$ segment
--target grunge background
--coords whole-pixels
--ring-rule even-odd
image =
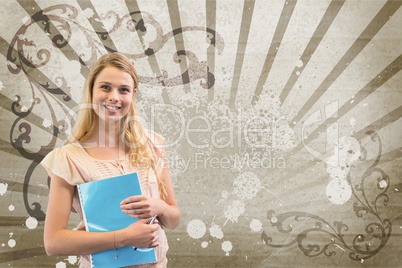
[[[176,230],[167,230],[170,246],[168,267],[396,267],[401,265],[402,203],[401,157],[402,153],[402,71],[402,1],[370,0],[217,0],[195,1],[185,0],[89,1],[12,0],[1,2],[0,51],[0,169],[0,267],[74,267],[79,262],[75,256],[47,257],[43,248],[43,226],[48,198],[48,178],[39,163],[50,150],[61,146],[71,129],[79,104],[84,78],[99,55],[118,50],[131,58],[141,76],[137,102],[144,125],[165,136],[174,186],[182,214],[182,222]],[[78,221],[76,214],[69,225],[72,229]]]

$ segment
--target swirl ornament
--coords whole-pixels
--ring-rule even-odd
[[[391,234],[392,228],[391,220],[384,217],[381,213],[380,205],[387,206],[389,199],[387,193],[390,183],[390,178],[382,169],[377,166],[381,158],[382,149],[381,140],[378,134],[372,131],[365,133],[370,136],[371,143],[376,143],[378,150],[373,164],[366,169],[361,177],[361,181],[351,188],[353,196],[356,200],[353,204],[353,210],[357,218],[372,218],[373,222],[368,223],[365,227],[363,232],[353,236],[353,239],[346,239],[352,235],[346,233],[352,231],[348,225],[341,221],[334,221],[332,224],[320,216],[305,212],[288,212],[277,215],[273,210],[267,211],[267,219],[269,219],[272,227],[275,227],[280,233],[292,236],[292,232],[297,224],[314,226],[300,232],[289,242],[281,244],[273,242],[274,238],[270,236],[264,230],[261,234],[261,238],[267,246],[276,248],[289,247],[295,244],[307,257],[315,257],[322,254],[328,257],[336,255],[336,248],[350,253],[348,255],[351,260],[360,261],[370,258],[377,254],[386,245]],[[367,161],[367,150],[360,144],[363,155],[360,159],[362,161]],[[376,193],[372,194],[372,185],[376,185]],[[347,177],[348,182],[352,185],[350,172]],[[316,241],[317,237],[320,237],[320,241]]]

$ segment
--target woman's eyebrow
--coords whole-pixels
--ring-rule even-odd
[[[103,84],[101,83],[106,84],[112,84],[110,82],[104,81],[99,81],[98,84]]]
[[[99,81],[98,84],[105,84],[112,85],[112,83],[105,81]],[[133,86],[129,85],[121,85],[118,87],[124,87],[133,88]]]

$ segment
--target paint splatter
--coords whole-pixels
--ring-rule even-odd
[[[381,189],[383,189],[387,187],[388,185],[387,181],[385,180],[381,180],[379,183],[380,190]]]
[[[59,261],[61,262],[56,263],[56,268],[66,268],[67,266],[65,262]]]
[[[42,126],[46,128],[51,127],[52,123],[50,120],[46,119],[44,119],[42,125]]]
[[[28,229],[34,229],[38,226],[38,222],[36,218],[32,217],[29,217],[27,218],[25,223]]]
[[[224,215],[227,219],[233,221],[231,222],[236,222],[238,221],[238,217],[244,213],[245,209],[245,205],[242,201],[238,200],[234,200],[230,205],[225,208]]]
[[[250,228],[252,232],[260,232],[258,231],[262,230],[262,225],[261,221],[257,220],[258,219],[253,219],[250,223]]]
[[[77,256],[68,256],[67,261],[69,261],[67,262],[71,264],[75,264],[79,261],[78,260]]]
[[[206,232],[206,226],[204,222],[200,220],[196,219],[191,221],[190,221],[187,226],[187,232],[191,238],[198,239],[202,237],[203,237]]]
[[[0,91],[4,88],[3,83],[4,82],[0,81]]]
[[[222,244],[222,250],[226,252],[226,254],[224,255],[229,256],[229,252],[233,249],[232,243],[229,241],[224,241]]]
[[[8,186],[8,184],[6,183],[0,183],[0,195],[2,196],[6,193]]]
[[[210,235],[213,237],[220,239],[222,239],[224,235],[222,230],[221,227],[215,224],[213,224],[209,229]]]
[[[239,175],[234,181],[234,194],[243,200],[247,199],[249,200],[255,197],[258,192],[261,188],[261,184],[260,180],[256,174],[252,172],[246,172],[244,173]]]
[[[207,248],[209,243],[205,241],[201,243],[201,247],[203,248]]]
[[[86,9],[82,11],[82,14],[88,18],[92,18],[94,14],[94,13],[93,9],[89,8],[86,8]]]
[[[351,187],[348,182],[344,179],[334,179],[330,181],[330,182],[327,186],[326,190],[326,194],[328,198],[332,203],[340,205],[346,203],[350,198],[352,194],[352,190]]]
[[[350,198],[352,194],[352,190],[350,185],[346,180],[348,174],[353,163],[361,156],[360,149],[360,144],[355,138],[351,137],[342,137],[337,142],[334,147],[334,154],[328,158],[326,170],[332,180],[329,183],[326,188],[326,194],[330,202],[340,205],[346,203]]]
[[[8,242],[8,246],[11,248],[15,247],[16,245],[16,241],[14,239],[10,239]]]
[[[8,211],[14,211],[15,210],[15,206],[13,205],[9,205],[8,209],[10,210]]]
[[[304,64],[302,60],[298,60],[297,64],[296,62],[296,67],[300,68],[300,66],[301,68]]]

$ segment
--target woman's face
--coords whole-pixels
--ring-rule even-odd
[[[92,103],[94,111],[99,117],[99,119],[110,123],[113,123],[109,120],[118,121],[127,114],[134,99],[136,90],[134,87],[134,82],[132,78],[128,73],[115,67],[109,66],[106,67],[99,73],[94,82],[92,90]]]

